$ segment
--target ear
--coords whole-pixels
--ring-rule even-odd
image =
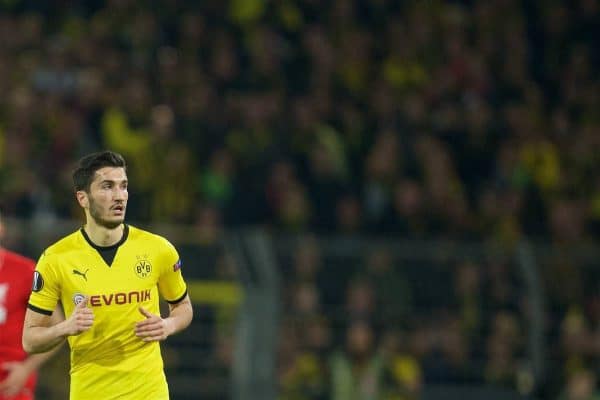
[[[89,204],[88,196],[86,192],[82,190],[78,191],[76,191],[76,198],[81,207],[85,209],[86,208],[88,208]]]

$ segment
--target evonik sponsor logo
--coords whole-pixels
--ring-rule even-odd
[[[151,289],[146,290],[105,294],[93,295],[89,297],[89,305],[93,307],[129,304],[134,303],[138,303],[150,300],[151,298]]]

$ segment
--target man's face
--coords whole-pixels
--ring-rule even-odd
[[[118,227],[124,220],[128,196],[127,184],[128,185],[126,171],[120,167],[105,167],[97,170],[94,179],[91,183],[89,193],[87,194],[88,204],[83,206],[88,209],[90,217],[99,225],[111,229]]]

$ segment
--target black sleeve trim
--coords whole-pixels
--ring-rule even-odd
[[[35,312],[50,316],[52,315],[53,311],[49,311],[35,306],[29,303],[27,307],[33,311],[35,311]]]
[[[176,304],[180,302],[186,297],[188,293],[187,288],[183,295],[179,298],[173,301],[165,300],[170,304]]]

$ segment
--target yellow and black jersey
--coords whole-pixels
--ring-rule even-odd
[[[159,295],[169,302],[174,303],[181,301],[188,293],[180,269],[181,263],[177,251],[165,238],[131,226],[126,225],[121,242],[109,247],[98,247],[93,244],[82,229],[67,236],[45,250],[37,263],[32,292],[29,301],[29,308],[37,312],[51,314],[59,301],[62,305],[67,318],[73,312],[75,305],[85,297],[94,314],[94,323],[91,329],[79,335],[67,338],[71,349],[71,400],[88,399],[99,395],[104,399],[153,400],[168,399],[168,391],[158,342],[144,342],[134,334],[135,323],[145,318],[139,311],[140,305],[155,314],[159,314]]]

